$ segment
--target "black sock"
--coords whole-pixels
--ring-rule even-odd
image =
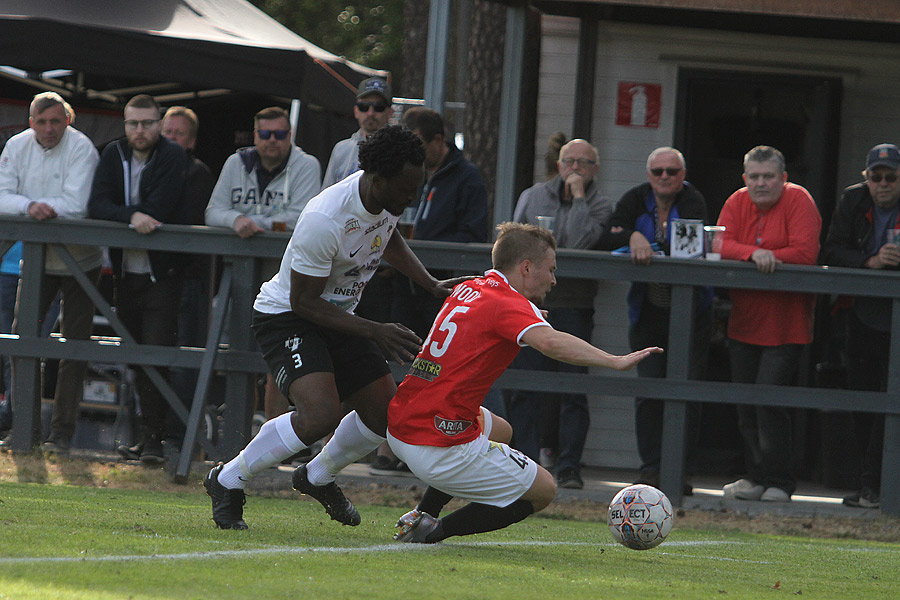
[[[429,486],[424,493],[422,498],[417,507],[420,512],[424,512],[436,518],[438,518],[442,509],[452,498],[452,496],[433,487]]]
[[[426,542],[435,542],[454,536],[459,536],[485,532],[501,529],[524,519],[534,512],[533,506],[528,500],[520,499],[505,507],[501,508],[495,506],[478,503],[471,503],[448,515],[440,521],[440,526],[426,538]]]

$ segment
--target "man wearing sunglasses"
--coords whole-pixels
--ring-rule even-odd
[[[240,149],[226,160],[206,209],[206,224],[210,226],[230,227],[243,239],[265,231],[292,231],[302,210],[313,196],[319,193],[321,171],[319,161],[293,144],[293,135],[287,111],[279,107],[271,107],[259,111],[254,117],[254,146]],[[289,410],[288,402],[277,390],[273,379],[270,375],[266,377],[264,406],[267,418],[272,418]],[[273,259],[263,263],[259,286],[278,270],[281,261]]]
[[[609,199],[603,195],[595,178],[599,171],[599,156],[595,147],[585,140],[575,139],[562,146],[557,164],[558,175],[549,181],[536,184],[522,193],[517,203],[513,218],[514,222],[541,225],[540,217],[553,217],[552,231],[560,248],[592,249],[606,230],[613,207]],[[537,461],[542,447],[559,450],[555,463],[557,483],[560,487],[578,489],[583,487],[580,471],[582,454],[589,426],[589,411],[585,394],[551,394],[535,392],[515,392],[510,397],[508,417],[514,429],[516,446]],[[596,282],[592,280],[560,279],[543,304],[548,311],[548,320],[553,327],[589,342],[593,331],[594,299],[596,292]],[[531,348],[524,348],[514,362],[514,368],[521,369],[587,373],[586,367],[567,364],[550,358]]]
[[[707,223],[707,211],[704,196],[686,180],[686,162],[681,152],[671,147],[658,147],[649,154],[646,164],[647,181],[627,191],[618,202],[611,219],[609,233],[601,242],[601,248],[610,250],[627,246],[633,263],[643,265],[649,264],[657,253],[670,254],[670,224],[672,219],[698,219]],[[629,341],[632,348],[643,347],[651,341],[664,348],[668,343],[670,320],[670,286],[635,282],[628,293]],[[659,486],[664,401],[657,398],[635,398],[635,429],[641,465],[637,482]],[[689,375],[689,379],[702,379],[705,373],[712,320],[712,288],[695,288],[695,316]],[[691,472],[695,464],[700,405],[690,404],[688,417],[687,472]],[[640,377],[666,377],[666,355],[654,355],[637,367]],[[693,494],[691,486],[685,481],[683,492],[687,495]]]
[[[378,77],[372,77],[361,82],[358,87],[358,93],[353,108],[353,114],[360,127],[350,138],[338,142],[334,147],[328,163],[322,184],[322,190],[359,170],[358,157],[358,144],[372,135],[376,131],[388,123],[393,115],[391,87],[387,81]]]
[[[184,183],[189,164],[188,156],[180,146],[161,135],[160,108],[154,97],[142,93],[129,100],[124,109],[125,138],[110,143],[103,151],[94,178],[88,207],[90,218],[128,223],[138,234],[149,235],[165,223],[188,224],[188,210],[183,198]],[[109,252],[117,284],[117,314],[138,343],[154,345],[175,345],[177,337],[177,319],[182,287],[182,270],[187,261],[184,255],[168,252],[110,248]],[[116,449],[127,459],[139,459],[146,464],[163,463],[163,439],[169,405],[143,370],[138,368],[135,380],[141,407],[141,438],[135,446],[121,445]]]
[[[206,224],[210,226],[230,227],[243,239],[267,230],[292,231],[304,206],[320,189],[320,165],[317,159],[293,144],[293,134],[288,113],[281,107],[271,107],[259,111],[254,117],[254,146],[240,149],[226,160],[206,209]]]
[[[869,151],[863,176],[865,181],[846,188],[835,210],[820,258],[821,264],[857,268],[897,270],[900,265],[900,248],[897,238],[900,227],[898,212],[900,197],[900,149],[894,144],[878,144]],[[849,388],[858,390],[885,391],[887,383],[891,319],[891,299],[856,297],[845,314],[846,327],[845,350]],[[880,507],[880,486],[884,428],[884,415],[869,413],[854,413],[853,418],[857,440],[863,459],[858,491],[844,498],[845,505],[876,509]]]

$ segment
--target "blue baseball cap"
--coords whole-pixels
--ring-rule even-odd
[[[392,101],[392,98],[390,84],[384,79],[377,77],[374,77],[363,80],[359,85],[357,99],[367,95],[374,94],[380,95],[389,105]]]

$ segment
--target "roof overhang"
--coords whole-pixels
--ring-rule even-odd
[[[792,36],[889,42],[895,43],[900,40],[900,3],[895,0],[869,0],[865,3],[854,0],[693,0],[533,0],[531,4],[546,13],[626,22],[717,29]]]

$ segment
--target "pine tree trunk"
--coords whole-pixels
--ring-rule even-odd
[[[404,37],[402,45],[403,67],[402,81],[394,81],[394,95],[410,98],[422,98],[424,94],[425,68],[426,63],[425,58],[426,51],[429,13],[429,2],[418,0],[404,0]]]
[[[468,66],[468,78],[466,88],[465,147],[467,157],[480,168],[488,192],[489,214],[493,214],[493,209],[499,129],[500,103],[504,55],[506,8],[503,4],[481,0],[475,0],[472,10],[471,33],[469,39]]]

